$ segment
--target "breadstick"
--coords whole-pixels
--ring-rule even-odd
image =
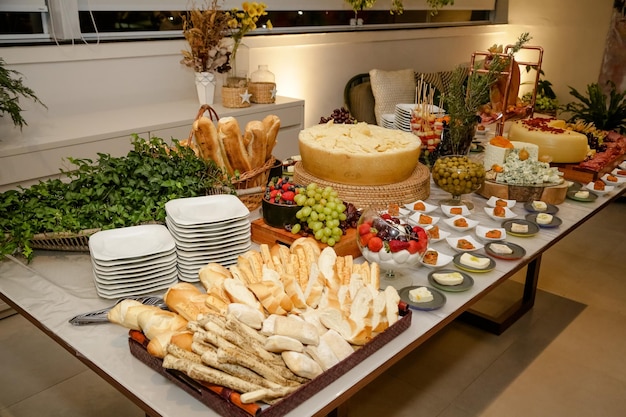
[[[253,371],[267,379],[278,384],[286,386],[294,385],[300,383],[284,377],[275,366],[271,366],[260,361],[246,352],[240,349],[219,348],[217,353],[218,361],[223,362],[241,365]],[[288,371],[287,367],[283,368]]]

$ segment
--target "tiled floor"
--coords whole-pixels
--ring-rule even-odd
[[[446,328],[356,395],[344,410],[349,417],[387,416],[492,417],[624,416],[626,412],[626,272],[626,201],[615,203],[550,249],[543,257],[536,306],[501,336],[492,335],[457,321]],[[142,411],[19,315],[0,320],[0,417],[60,416],[65,417],[143,416]]]

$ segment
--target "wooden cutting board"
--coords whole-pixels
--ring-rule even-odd
[[[285,229],[268,226],[262,219],[257,219],[251,223],[251,234],[252,241],[258,244],[264,244],[273,245],[277,243],[290,246],[294,241],[303,236],[300,234],[293,234]],[[337,255],[342,256],[351,255],[355,258],[360,257],[361,253],[356,242],[357,229],[348,229],[346,233],[341,237],[340,241],[333,246]],[[327,246],[319,241],[320,249],[325,248]]]

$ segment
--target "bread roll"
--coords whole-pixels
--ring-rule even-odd
[[[339,362],[338,356],[336,356],[331,348],[324,340],[320,339],[320,342],[317,346],[309,345],[305,347],[305,352],[314,360],[319,364],[323,371],[325,371],[331,368]]]
[[[229,270],[225,267],[218,263],[209,263],[203,267],[199,271],[199,279],[204,288],[208,291],[212,287],[216,285],[221,286],[224,279],[233,277]]]
[[[280,335],[272,335],[266,338],[264,343],[264,347],[267,351],[271,352],[280,353],[284,351],[288,351],[303,352],[304,348],[303,344],[298,340],[294,338],[286,336]]]
[[[219,120],[217,128],[219,139],[223,145],[227,159],[233,171],[238,171],[242,173],[249,171],[253,168],[251,164],[249,156],[243,142],[240,128],[236,119],[232,117],[224,117]]]
[[[224,288],[232,302],[236,302],[245,304],[254,308],[262,312],[263,308],[260,303],[252,292],[247,288],[243,282],[237,279],[232,278],[224,281]]]
[[[340,361],[344,359],[350,355],[354,352],[354,348],[335,330],[330,329],[322,335],[321,338],[332,350],[335,355]]]
[[[131,299],[125,299],[118,303],[107,313],[107,317],[110,322],[118,324],[133,330],[141,330],[139,326],[137,318],[140,312],[145,311],[157,311],[162,310],[155,306],[144,305],[138,301]]]
[[[319,364],[305,354],[303,353],[291,351],[284,351],[281,355],[288,368],[295,374],[304,378],[312,379],[323,373],[323,371]]]
[[[240,321],[252,328],[259,330],[262,328],[263,321],[266,317],[259,310],[248,305],[239,303],[230,303],[227,308],[227,314],[231,315]]]
[[[297,319],[292,316],[276,316],[274,324],[273,334],[291,337],[298,340],[306,345],[317,345],[319,342],[319,336],[316,328],[311,324],[301,319]]]
[[[179,314],[189,321],[197,320],[200,315],[206,314],[211,311],[206,303],[207,294],[199,289],[193,284],[185,282],[179,282],[170,287],[166,292],[164,296],[164,300],[169,309]]]

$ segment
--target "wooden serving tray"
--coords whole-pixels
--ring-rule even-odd
[[[622,156],[609,163],[601,171],[592,171],[581,167],[576,164],[551,164],[556,167],[562,172],[565,179],[572,181],[576,181],[585,184],[595,181],[604,175],[611,172],[614,169],[626,159],[626,155],[622,155]]]
[[[284,415],[320,391],[371,355],[407,329],[411,325],[412,314],[409,308],[400,309],[402,317],[394,324],[345,359],[312,380],[301,386],[297,390],[273,405],[260,407],[252,414],[235,405],[222,395],[218,394],[182,373],[172,372],[162,367],[162,360],[148,354],[144,346],[135,340],[129,337],[129,347],[132,355],[155,371],[169,380],[195,398],[221,415],[227,417],[249,417],[253,415],[257,417],[276,417]]]
[[[485,181],[477,193],[486,198],[495,197],[503,199],[510,199],[522,202],[537,200],[541,200],[547,203],[556,205],[560,204],[565,200],[568,187],[564,184],[547,187],[536,187],[514,186],[506,184],[501,184],[489,181]]]
[[[271,246],[277,243],[289,246],[297,239],[303,236],[299,234],[293,234],[285,229],[272,227],[266,224],[263,219],[257,219],[251,223],[251,237],[252,241],[258,244],[267,244]],[[355,258],[360,257],[361,253],[356,243],[357,233],[356,229],[348,229],[346,233],[341,238],[339,242],[333,246],[337,255],[342,256],[351,255]],[[320,249],[327,246],[319,241]]]

